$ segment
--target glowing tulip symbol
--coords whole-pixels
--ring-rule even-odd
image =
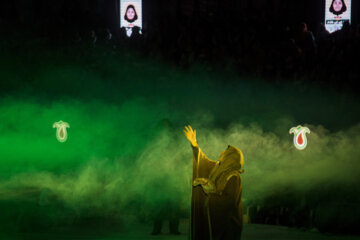
[[[310,134],[310,132],[309,128],[305,127],[302,127],[300,124],[299,126],[291,128],[289,132],[291,135],[292,133],[294,134],[294,138],[293,141],[295,146],[298,150],[302,150],[306,148],[307,144],[307,138],[305,134],[308,133]]]
[[[53,128],[57,128],[56,133],[57,140],[62,143],[66,141],[67,139],[67,132],[66,128],[70,128],[70,126],[67,122],[59,121],[60,122],[56,122],[53,124]]]

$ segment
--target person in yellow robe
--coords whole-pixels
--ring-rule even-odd
[[[186,126],[184,131],[187,138],[190,142],[193,150],[193,181],[191,207],[191,214],[190,231],[192,240],[236,240],[241,239],[241,235],[243,222],[242,218],[243,214],[241,198],[242,191],[242,187],[240,174],[244,171],[242,169],[244,162],[243,154],[240,149],[229,145],[225,151],[222,151],[218,161],[209,160],[201,150],[196,140],[196,132],[190,126]]]

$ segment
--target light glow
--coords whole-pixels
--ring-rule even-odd
[[[309,128],[305,127],[302,127],[300,124],[299,126],[291,128],[289,132],[290,134],[294,134],[293,142],[295,147],[299,150],[302,150],[306,148],[307,144],[307,140],[306,133],[310,134],[310,132]]]
[[[59,121],[60,122],[56,122],[53,124],[53,128],[56,128],[56,137],[58,141],[62,143],[66,141],[67,139],[67,128],[70,128],[70,126],[67,122]]]

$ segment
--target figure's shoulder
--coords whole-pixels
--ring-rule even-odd
[[[236,189],[239,189],[239,185],[240,187],[241,185],[240,173],[237,173],[234,171],[227,176],[225,186],[224,191],[226,194],[230,194],[230,195],[236,192]]]
[[[236,171],[231,172],[227,177],[226,181],[228,182],[228,181],[232,180],[236,180],[240,179],[240,172],[236,170]]]

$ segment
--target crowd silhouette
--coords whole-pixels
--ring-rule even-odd
[[[297,81],[330,83],[341,89],[351,90],[356,84],[359,76],[359,70],[356,66],[360,50],[360,25],[353,25],[348,22],[345,23],[342,29],[330,34],[320,22],[315,29],[310,29],[305,22],[297,22],[287,23],[278,18],[268,17],[265,12],[255,13],[251,12],[247,14],[243,14],[236,19],[230,18],[215,23],[207,19],[182,18],[168,21],[162,24],[158,22],[150,23],[144,22],[144,27],[141,34],[135,34],[128,38],[121,29],[108,27],[98,28],[77,29],[71,28],[64,30],[64,28],[53,29],[36,40],[44,46],[64,46],[71,52],[71,48],[82,49],[86,52],[88,48],[107,47],[113,50],[106,52],[115,55],[120,55],[124,52],[120,49],[131,49],[151,59],[162,59],[181,69],[188,69],[195,65],[202,66],[205,71],[234,71],[240,75],[267,79],[271,81]],[[2,48],[15,44],[12,37],[8,37],[8,44],[4,39]],[[34,42],[35,36],[21,36],[21,41]],[[18,45],[27,45],[18,41]],[[15,35],[21,35],[18,31]],[[231,24],[222,24],[226,22]]]

